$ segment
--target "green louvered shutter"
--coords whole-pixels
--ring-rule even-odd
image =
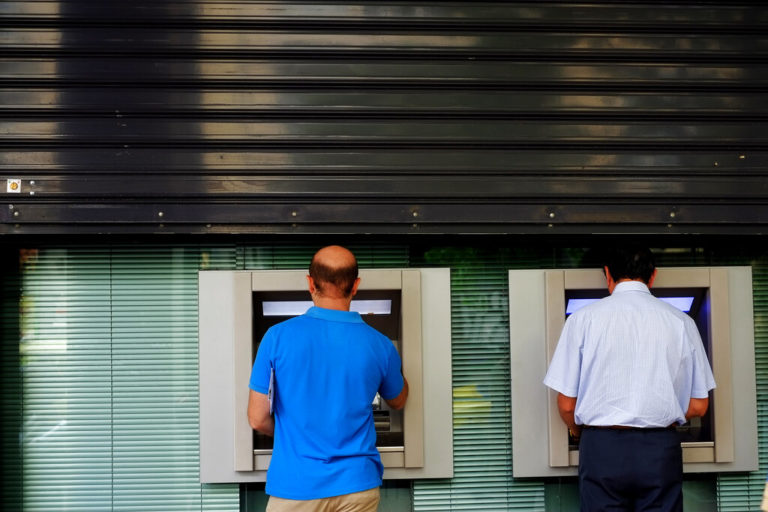
[[[115,248],[112,255],[112,291],[113,489],[114,510],[139,512],[204,510],[204,506],[213,505],[213,510],[239,510],[239,487],[231,484],[222,496],[222,488],[200,486],[198,449],[199,437],[197,299],[197,274],[207,254],[206,265],[234,267],[234,251],[210,260],[212,252],[182,247],[167,248]]]
[[[3,413],[18,410],[15,428],[21,441],[20,471],[9,465],[4,451],[3,475],[9,474],[10,492],[3,491],[3,510],[46,511],[172,511],[239,511],[239,487],[235,485],[199,485],[198,470],[197,270],[201,268],[234,268],[237,252],[232,248],[99,247],[85,248],[47,248],[26,252],[21,278],[20,316],[15,359],[12,344],[13,321],[3,325],[3,370],[10,365],[7,388],[3,380]],[[3,444],[13,443],[4,420]],[[21,408],[15,407],[12,392],[21,392]],[[4,296],[13,295],[13,284],[3,283]],[[3,315],[12,315],[4,299]]]
[[[454,409],[454,478],[450,480],[414,481],[414,511],[506,511],[511,510],[544,511],[544,484],[540,481],[522,482],[512,480],[510,397],[510,383],[507,272],[511,264],[507,251],[484,251],[462,248],[458,249],[447,248],[430,250],[423,256],[425,264],[451,267],[452,323],[452,350]],[[527,258],[515,261],[516,265],[526,264]]]
[[[19,348],[20,332],[20,320],[19,316],[21,289],[20,264],[19,252],[11,248],[1,248],[0,253],[0,267],[2,271],[0,282],[0,477],[3,481],[0,485],[0,506],[4,510],[22,510],[22,459],[20,445],[20,434],[23,420],[22,413],[22,372]]]
[[[20,271],[3,273],[0,342],[2,361],[2,510],[146,510],[235,511],[239,509],[239,485],[200,485],[197,480],[197,269],[304,268],[316,246],[218,247],[98,246],[23,250]],[[415,511],[488,510],[544,510],[544,485],[541,481],[519,482],[511,478],[507,280],[508,268],[577,267],[581,251],[486,251],[467,248],[430,250],[415,256],[404,246],[354,246],[362,267],[449,266],[452,271],[455,478],[447,480],[413,482],[413,502]],[[718,511],[756,510],[762,494],[768,451],[766,442],[768,390],[768,261],[719,255],[716,262],[701,252],[667,254],[659,264],[753,264],[755,333],[758,386],[760,472],[717,476]],[[8,264],[18,265],[15,253]]]
[[[112,505],[112,433],[110,280],[109,251],[94,248],[60,249],[43,249],[28,259],[23,268],[21,307],[20,350],[21,354],[23,411],[22,449],[23,511],[108,511]]]
[[[759,510],[766,481],[765,471],[768,466],[768,260],[764,257],[754,261],[729,261],[722,264],[752,264],[753,280],[753,297],[755,340],[755,356],[757,384],[759,471],[745,474],[719,474],[717,480],[718,511],[723,512],[738,512]]]

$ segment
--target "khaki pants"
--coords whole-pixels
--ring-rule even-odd
[[[380,499],[379,487],[372,489],[355,493],[326,498],[310,500],[293,500],[280,498],[272,496],[269,499],[266,512],[376,512]]]
[[[761,506],[761,511],[766,512],[768,512],[768,483],[767,481],[764,490],[763,500]]]

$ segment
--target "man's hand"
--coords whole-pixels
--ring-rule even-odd
[[[269,397],[265,394],[250,390],[248,407],[247,412],[249,423],[251,428],[269,436],[274,436],[274,419],[270,414]]]

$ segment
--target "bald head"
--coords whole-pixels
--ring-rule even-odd
[[[350,297],[358,276],[358,268],[356,259],[353,253],[344,247],[334,245],[322,248],[315,254],[310,265],[309,274],[312,278],[317,289],[322,295],[340,295],[344,297]]]

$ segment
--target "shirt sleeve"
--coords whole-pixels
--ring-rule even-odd
[[[270,328],[264,336],[259,346],[252,370],[249,383],[249,388],[260,393],[268,394],[269,388],[271,370],[273,367],[273,358],[274,336],[273,332]]]
[[[386,400],[390,400],[395,398],[403,391],[404,382],[401,370],[402,365],[400,356],[395,348],[390,343],[390,347],[385,376],[379,389],[379,394]]]
[[[546,386],[568,397],[574,397],[578,396],[582,357],[581,356],[581,339],[580,330],[576,321],[576,317],[573,315],[567,319],[562,331],[554,354],[548,370],[543,382]]]
[[[710,390],[714,389],[716,385],[708,359],[706,355],[700,335],[693,321],[686,321],[685,332],[692,349],[692,363],[691,398],[707,398]]]

